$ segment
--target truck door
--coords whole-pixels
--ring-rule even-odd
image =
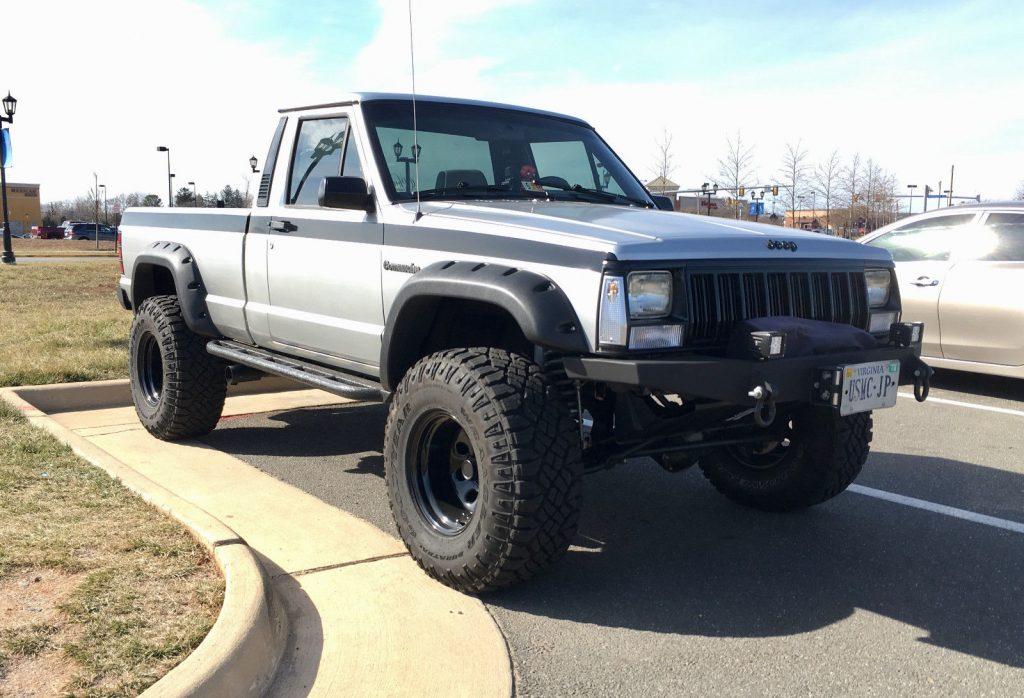
[[[942,327],[942,350],[944,358],[1013,366],[1024,365],[1024,235],[1024,213],[992,212],[959,246],[940,299],[939,314]]]
[[[903,319],[907,321],[920,321],[925,323],[922,352],[926,356],[941,357],[940,326],[938,307],[945,280],[952,265],[952,252],[956,238],[975,217],[974,213],[925,217],[892,230],[872,240],[869,244],[888,249],[893,255],[902,303]]]
[[[320,183],[325,176],[363,176],[359,147],[345,114],[301,119],[297,124],[283,203],[271,205],[257,224],[266,226],[267,241],[268,322],[273,343],[284,350],[301,349],[312,358],[321,358],[327,363],[353,363],[374,373],[379,362],[380,340],[384,322],[381,292],[381,249],[384,228],[374,212],[319,208],[317,200]]]

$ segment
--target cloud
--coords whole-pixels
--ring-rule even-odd
[[[83,194],[92,186],[94,170],[111,193],[140,190],[167,196],[165,155],[155,151],[157,144],[170,146],[176,187],[194,179],[199,190],[245,185],[248,158],[255,152],[262,162],[280,105],[314,102],[338,91],[309,78],[314,57],[292,47],[234,37],[231,25],[220,16],[187,0],[163,0],[159,3],[111,0],[100,3],[62,2],[16,3],[6,9],[5,55],[19,57],[5,77],[20,103],[13,132],[15,163],[8,174],[11,180],[41,182],[43,201]]]

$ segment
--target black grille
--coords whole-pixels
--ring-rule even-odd
[[[689,271],[688,276],[688,342],[691,346],[725,342],[735,322],[751,318],[786,315],[846,324],[866,329],[868,320],[865,283],[862,271]]]

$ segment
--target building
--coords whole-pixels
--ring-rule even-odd
[[[650,193],[657,195],[667,196],[673,199],[678,192],[680,187],[677,183],[665,177],[659,176],[644,184]]]
[[[9,218],[12,233],[30,233],[32,226],[39,226],[41,222],[40,184],[15,183],[7,182],[7,194]]]

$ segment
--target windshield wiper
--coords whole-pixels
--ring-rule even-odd
[[[624,201],[633,204],[647,208],[651,208],[652,204],[650,202],[638,199],[622,194],[596,189],[587,188],[577,183],[570,186],[565,186],[558,183],[545,181],[541,181],[541,186],[550,187],[578,195],[583,195],[595,197],[601,201],[610,202]]]
[[[466,185],[457,187],[428,189],[420,192],[420,197],[437,199],[450,198],[498,198],[521,199],[534,199],[539,195],[544,198],[549,198],[546,192],[532,192],[511,190],[495,185]]]

